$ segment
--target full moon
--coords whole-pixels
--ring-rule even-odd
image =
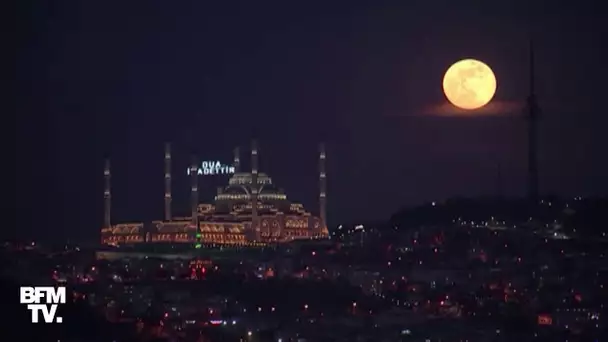
[[[443,79],[443,87],[444,93],[448,100],[456,107],[467,110],[473,110],[483,107],[491,101],[496,91],[497,83],[494,73],[489,66],[480,61],[472,59],[464,59],[453,64],[446,72]]]

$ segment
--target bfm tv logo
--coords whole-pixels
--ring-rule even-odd
[[[66,287],[20,287],[20,304],[27,304],[27,307],[31,312],[32,323],[39,323],[39,312],[41,312],[45,323],[62,323],[62,317],[56,317],[58,304],[66,304]],[[44,299],[43,304],[41,304],[41,299]]]

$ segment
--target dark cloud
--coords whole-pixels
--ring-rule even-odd
[[[446,117],[460,117],[462,118],[484,116],[516,116],[521,115],[526,111],[525,102],[492,100],[491,102],[481,108],[471,110],[467,110],[459,108],[446,101],[445,103],[431,105],[423,109],[422,115]]]

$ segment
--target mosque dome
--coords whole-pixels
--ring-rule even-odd
[[[281,192],[281,190],[273,184],[266,184],[262,185],[260,190],[260,194],[280,194]]]
[[[252,173],[236,173],[230,178],[227,186],[215,197],[216,205],[222,208],[227,208],[226,205],[230,206],[234,204],[226,204],[226,200],[230,203],[237,201],[242,203],[250,201],[252,193]],[[288,199],[287,198],[282,189],[279,188],[272,183],[272,179],[265,173],[258,173],[258,194],[260,203],[264,203],[273,206],[280,204],[275,201],[285,202],[281,205],[288,207],[282,209],[283,211],[288,210],[289,203],[285,201]]]
[[[247,188],[243,187],[245,186],[240,186],[230,185],[224,189],[223,194],[230,195],[247,195],[249,194]]]
[[[251,186],[253,182],[251,173],[236,173],[231,177],[229,181],[229,185]],[[272,180],[267,174],[263,173],[258,173],[258,177],[257,182],[259,185],[272,184]]]

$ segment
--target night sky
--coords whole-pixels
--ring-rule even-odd
[[[316,214],[318,209],[318,141],[328,142],[328,214],[331,225],[361,219],[383,219],[400,207],[455,196],[506,195],[519,196],[525,194],[526,148],[524,101],[528,91],[528,39],[534,35],[537,59],[537,92],[543,116],[540,130],[539,161],[542,194],[577,195],[607,194],[608,179],[605,91],[607,50],[600,48],[602,9],[585,0],[570,2],[570,7],[559,7],[559,1],[406,1],[407,6],[335,5],[316,6],[300,1],[57,1],[20,3],[17,60],[17,233],[97,240],[103,212],[103,157],[112,157],[113,222],[146,221],[163,217],[163,142],[174,142],[174,212],[188,214],[189,185],[185,170],[193,151],[201,158],[231,163],[233,147],[241,145],[243,165],[249,168],[249,141],[256,136],[260,146],[260,165],[287,194]],[[444,71],[456,60],[468,57],[483,60],[495,71],[499,86],[493,105],[478,115],[453,116],[440,89]],[[201,202],[209,201],[227,176],[201,178]]]

